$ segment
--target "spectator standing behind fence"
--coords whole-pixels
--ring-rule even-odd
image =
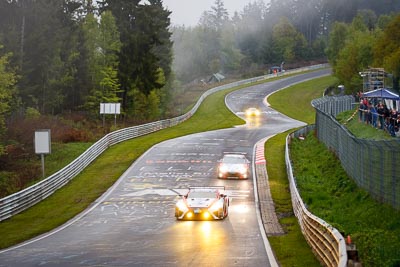
[[[372,118],[371,107],[371,103],[368,103],[367,106],[365,113],[365,124],[372,124]]]
[[[383,130],[384,128],[384,120],[385,110],[383,105],[380,101],[379,104],[377,106],[377,111],[379,118],[379,128]]]
[[[376,109],[372,103],[370,103],[369,106],[369,115],[371,122],[372,126],[376,128],[377,128],[377,126],[378,114]]]
[[[367,125],[369,121],[368,107],[369,109],[369,103],[367,98],[363,98],[363,105],[364,121]]]
[[[359,117],[360,121],[367,123],[368,119],[367,113],[368,109],[368,102],[366,98],[360,100]]]
[[[395,137],[398,130],[397,119],[398,121],[398,114],[396,110],[397,109],[392,109],[391,112],[390,117],[389,128],[389,132],[392,137]]]
[[[389,109],[385,103],[384,106],[384,119],[386,127],[385,126],[386,130],[389,126],[390,122],[390,117],[391,113]]]
[[[359,120],[360,122],[364,122],[366,117],[366,116],[365,112],[366,114],[367,106],[364,104],[364,100],[362,99],[360,100],[359,111]]]

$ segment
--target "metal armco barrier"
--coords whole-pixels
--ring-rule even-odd
[[[339,231],[321,219],[310,213],[305,206],[296,187],[295,177],[293,177],[291,162],[289,154],[289,146],[291,138],[296,138],[301,135],[305,135],[305,133],[315,128],[313,124],[312,126],[307,126],[287,136],[285,152],[285,158],[290,188],[293,210],[301,228],[305,238],[320,261],[324,266],[341,267],[347,266],[347,255],[346,246],[344,238]]]
[[[162,129],[174,126],[190,118],[196,111],[206,97],[214,93],[219,91],[268,79],[275,77],[272,73],[268,75],[261,76],[227,84],[213,88],[203,93],[192,109],[185,114],[174,118],[121,129],[110,133],[106,135],[94,144],[72,162],[64,168],[43,180],[25,189],[8,196],[4,198],[0,199],[0,222],[13,216],[30,207],[51,195],[57,190],[66,184],[76,176],[94,160],[108,148],[113,145],[134,138],[158,131]],[[321,64],[292,70],[279,74],[282,75],[291,74],[328,67],[328,64]]]

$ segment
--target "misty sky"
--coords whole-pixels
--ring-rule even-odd
[[[175,25],[196,26],[203,12],[207,10],[211,10],[211,6],[213,6],[216,0],[163,0],[163,5],[173,13],[170,15],[171,23]],[[223,0],[224,6],[229,12],[229,17],[233,16],[235,10],[239,12],[243,10],[243,7],[249,3],[256,1],[254,0]],[[266,2],[266,0],[263,1]]]

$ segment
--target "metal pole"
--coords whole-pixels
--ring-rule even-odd
[[[41,158],[42,168],[42,172],[43,180],[45,178],[45,174],[44,159],[44,154],[41,154]]]

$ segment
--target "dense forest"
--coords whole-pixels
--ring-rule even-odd
[[[381,15],[400,10],[400,1],[379,1],[356,0],[281,0],[263,1],[259,0],[246,5],[242,11],[236,13],[229,17],[222,1],[216,1],[211,10],[204,12],[197,26],[193,27],[176,26],[172,27],[175,58],[173,68],[178,79],[187,82],[196,78],[200,75],[208,75],[219,71],[225,73],[237,72],[243,75],[258,75],[269,66],[279,65],[284,62],[286,68],[312,60],[324,60],[331,30],[335,22],[350,23],[359,13],[370,24],[375,22]]]
[[[196,26],[171,25],[170,18],[171,11],[165,8],[162,0],[0,0],[0,156],[10,154],[10,148],[32,146],[32,133],[24,137],[27,131],[17,129],[32,122],[49,118],[65,118],[78,115],[86,120],[100,121],[99,103],[121,103],[121,119],[134,123],[156,120],[177,115],[177,108],[173,100],[184,90],[184,85],[202,80],[217,72],[229,77],[241,78],[266,74],[270,66],[281,65],[286,69],[316,62],[330,62],[335,74],[351,93],[358,90],[362,80],[358,72],[372,65],[383,67],[392,74],[393,87],[397,89],[400,73],[400,20],[396,14],[400,9],[400,1],[390,0],[256,0],[230,16],[222,0],[216,0],[210,10],[204,12]],[[88,138],[70,136],[62,141],[84,140]],[[7,165],[1,160],[0,174]]]

